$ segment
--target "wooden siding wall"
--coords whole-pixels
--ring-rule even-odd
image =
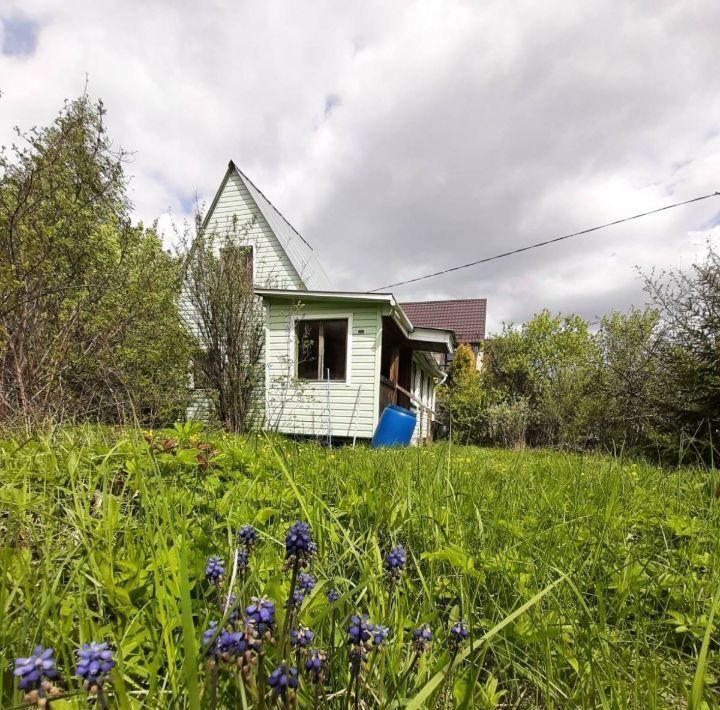
[[[214,236],[217,249],[221,248],[233,230],[233,221],[237,235],[244,235],[246,226],[252,224],[242,241],[254,247],[254,287],[304,289],[304,284],[237,173],[231,172],[221,189],[216,202],[207,219],[206,234]],[[203,390],[191,390],[187,416],[191,419],[207,419],[212,417],[212,408]],[[186,298],[180,298],[180,311],[184,322],[190,330],[194,330],[195,319],[192,308]],[[256,421],[261,421],[263,417],[264,393],[265,386],[263,381],[259,387],[257,406],[253,408],[253,415]]]
[[[377,421],[380,362],[380,348],[382,333],[381,307],[375,304],[307,303],[302,306],[284,301],[269,300],[267,304],[266,369],[266,419],[268,427],[284,433],[327,437],[329,419],[332,437],[371,438]],[[344,317],[351,316],[349,371],[349,382],[311,382],[295,380],[294,358],[295,338],[293,323],[298,318]]]

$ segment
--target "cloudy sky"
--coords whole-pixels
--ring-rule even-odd
[[[171,213],[179,220],[189,213],[194,199],[210,200],[231,157],[311,242],[338,287],[356,290],[373,288],[720,189],[720,3],[716,0],[487,0],[483,2],[365,0],[354,3],[327,1],[192,2],[3,0],[0,63],[0,143],[12,140],[12,127],[49,123],[65,98],[81,94],[88,73],[91,93],[105,100],[111,134],[118,144],[132,151],[132,195],[138,217],[148,221]],[[526,319],[543,307],[590,316],[644,301],[636,268],[687,266],[702,252],[707,238],[720,240],[720,202],[717,198],[575,240],[394,290],[401,299],[487,296],[490,325]]]

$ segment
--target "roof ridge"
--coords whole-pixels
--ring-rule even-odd
[[[236,165],[232,159],[229,162],[229,166],[239,173],[242,178],[248,181],[278,214],[304,243],[305,243],[308,248],[314,251],[313,247],[309,243],[299,232],[294,226],[272,202],[256,184]]]
[[[399,302],[402,303],[424,304],[443,303],[457,303],[468,302],[487,301],[487,297],[477,298],[455,299],[438,299],[418,301],[411,301]]]

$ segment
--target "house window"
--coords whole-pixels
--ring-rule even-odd
[[[220,252],[220,259],[222,268],[228,272],[232,278],[239,274],[244,285],[252,287],[253,283],[253,247],[245,245],[229,245],[223,247]]]
[[[323,320],[301,320],[296,323],[296,375],[298,379],[316,381],[328,379],[333,380],[346,380],[348,323],[348,319],[325,319]]]

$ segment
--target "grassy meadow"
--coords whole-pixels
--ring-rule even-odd
[[[269,707],[275,699],[267,677],[283,657],[300,669],[295,699],[288,693],[283,703],[303,707],[699,708],[720,706],[719,638],[712,622],[720,604],[720,503],[715,499],[716,473],[696,469],[667,470],[618,458],[539,451],[490,450],[441,444],[402,451],[336,450],[261,436],[240,438],[180,427],[155,434],[149,443],[140,431],[90,428],[61,429],[33,438],[0,440],[0,708],[11,708],[23,702],[13,675],[13,659],[29,655],[36,644],[54,648],[63,699],[50,702],[51,708],[96,706],[73,676],[76,647],[92,640],[109,642],[117,663],[99,707],[154,708]],[[276,603],[277,622],[246,675],[236,665],[212,656],[202,638],[212,620],[222,625],[262,594]],[[285,533],[295,520],[308,521],[317,550],[308,568],[318,580],[288,621],[286,607],[293,573],[283,569]],[[388,638],[354,666],[347,640],[348,617],[363,614],[389,629]],[[322,683],[314,684],[304,670],[307,652],[290,648],[288,630],[300,623],[315,632],[311,647],[328,652]],[[238,572],[232,585],[236,601],[226,604],[240,526],[251,523],[259,534],[245,574]],[[400,580],[393,584],[384,566],[387,553],[401,543],[408,557]],[[213,554],[222,558],[226,572],[218,588],[205,578],[206,560]],[[433,632],[432,645],[420,652],[413,646],[412,631],[425,623]],[[464,619],[469,637],[454,641],[448,629]],[[331,604],[325,596],[333,588],[341,597]]]

